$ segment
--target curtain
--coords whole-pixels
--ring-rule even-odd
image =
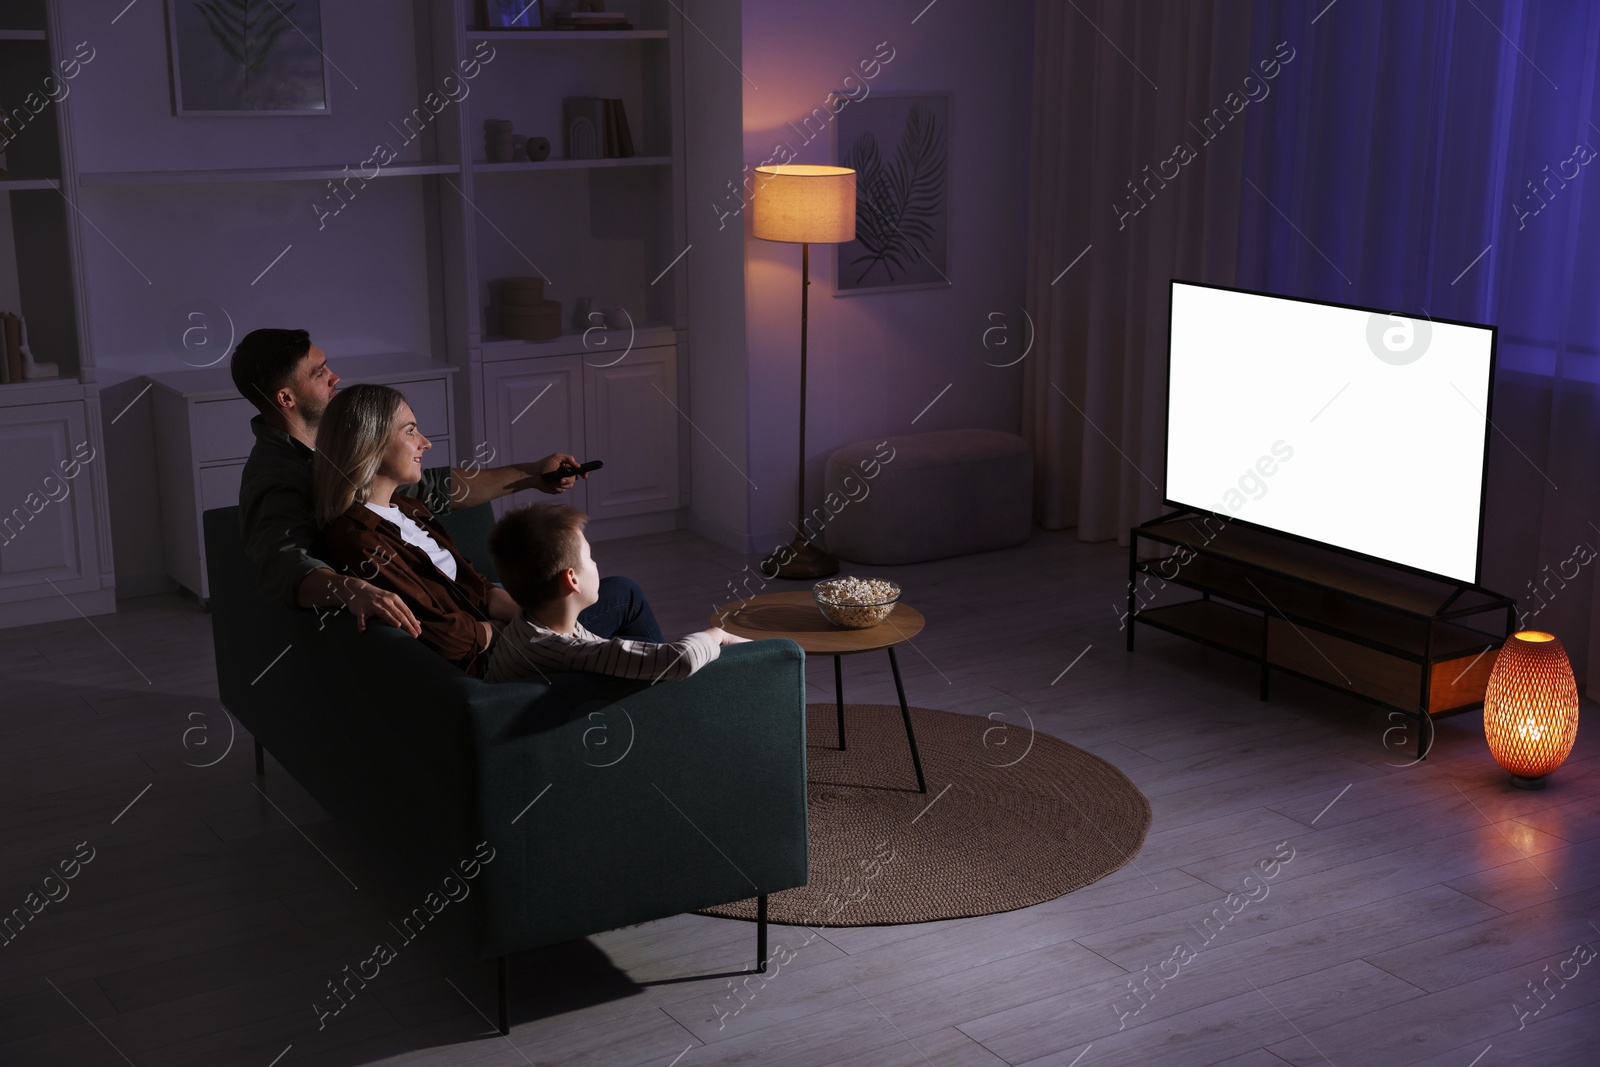
[[[1420,0],[1404,3],[1357,0],[1292,5],[1255,0],[1197,0],[1181,4],[1116,0],[1038,0],[1036,20],[1029,294],[1037,341],[1024,389],[1024,427],[1036,453],[1036,517],[1046,528],[1075,528],[1081,540],[1126,539],[1129,528],[1161,511],[1169,280],[1175,278],[1498,326],[1498,362],[1492,401],[1482,583],[1519,600],[1525,624],[1558,633],[1580,663],[1586,651],[1600,521],[1600,6],[1578,0]],[[1374,478],[1423,479],[1429,474],[1397,458]]]

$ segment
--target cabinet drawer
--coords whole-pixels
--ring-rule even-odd
[[[238,463],[200,469],[200,494],[202,511],[238,505],[243,463]]]
[[[194,436],[192,445],[197,463],[236,459],[241,461],[247,458],[254,444],[254,435],[250,427],[250,419],[258,413],[253,405],[242,398],[206,401],[193,404]]]
[[[417,382],[395,382],[392,386],[402,392],[415,415],[421,432],[430,438],[450,436],[450,415],[445,382],[436,379]]]

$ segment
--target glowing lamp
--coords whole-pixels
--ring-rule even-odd
[[[1538,631],[1522,631],[1507,637],[1489,677],[1484,705],[1484,731],[1493,758],[1510,773],[1512,784],[1525,789],[1544,788],[1544,778],[1564,763],[1574,744],[1578,726],[1578,693],[1570,661],[1561,643],[1551,634]]]
[[[755,239],[802,244],[802,291],[800,325],[800,416],[796,538],[790,546],[778,549],[760,565],[765,576],[789,579],[813,579],[838,573],[838,560],[810,542],[806,533],[805,488],[809,243],[842,243],[854,240],[856,228],[856,172],[849,168],[814,165],[770,165],[757,168],[758,181],[752,212],[752,232]]]

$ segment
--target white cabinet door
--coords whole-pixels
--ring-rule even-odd
[[[603,460],[605,468],[589,480],[588,513],[599,519],[673,510],[680,507],[676,351],[676,346],[660,346],[634,350],[613,366],[585,365],[583,385],[586,458]]]
[[[584,428],[582,404],[582,365],[579,356],[569,356],[484,364],[483,371],[485,426],[497,453],[482,459],[484,467],[536,460],[555,452],[570,452],[584,459]],[[558,499],[531,489],[498,499],[494,505],[497,515],[522,504],[561,501],[587,511],[586,485],[582,482]]]
[[[82,402],[67,402],[0,408],[0,522],[0,603],[98,589],[94,555],[93,479],[87,466],[102,461],[89,441]]]

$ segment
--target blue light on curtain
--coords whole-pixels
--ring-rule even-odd
[[[1023,427],[1035,446],[1039,520],[1048,527],[1075,527],[1087,541],[1126,536],[1128,526],[1160,512],[1168,281],[1171,277],[1495,325],[1500,342],[1490,437],[1483,584],[1521,599],[1528,623],[1560,633],[1577,660],[1588,646],[1596,562],[1574,563],[1600,546],[1600,86],[1600,4],[1576,0],[1339,0],[1310,3],[1122,0],[1038,1],[1036,29],[1029,303],[1038,324],[1039,355],[1028,368]],[[1211,140],[1199,123],[1281,46],[1293,51],[1259,100],[1254,98]],[[1144,167],[1170,157],[1175,139],[1187,139],[1199,153],[1172,182],[1143,185]],[[1425,480],[1430,472],[1399,456],[1374,478]],[[1147,191],[1146,202],[1127,199],[1132,178]]]
[[[1279,107],[1251,115],[1243,173],[1254,183],[1237,190],[1240,221],[1236,284],[1243,287],[1499,326],[1499,346],[1490,449],[1484,583],[1519,599],[1529,625],[1560,631],[1577,648],[1588,631],[1594,575],[1574,562],[1600,543],[1600,253],[1600,4],[1471,0],[1403,4],[1342,0],[1312,25],[1318,6],[1259,4],[1251,22],[1254,54],[1283,39],[1308,42],[1298,63],[1286,72]],[[1395,469],[1374,477],[1427,478],[1396,456]]]

